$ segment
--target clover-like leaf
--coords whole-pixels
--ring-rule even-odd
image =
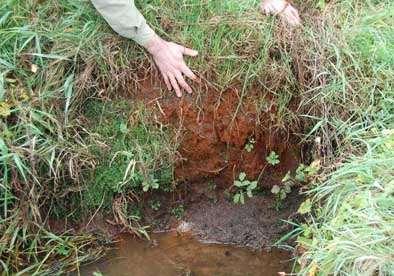
[[[235,182],[234,180],[234,185],[237,187],[242,187],[243,185],[244,184],[240,181],[236,180]]]
[[[274,185],[271,190],[271,193],[276,194],[278,194],[280,191],[280,187],[278,185]]]
[[[246,173],[245,172],[241,172],[239,175],[239,179],[241,182],[245,180],[246,176]]]
[[[275,151],[271,151],[269,155],[266,158],[266,160],[269,164],[274,166],[280,163],[279,156]]]
[[[257,181],[253,181],[249,183],[251,184],[248,186],[248,190],[254,190],[257,186]]]
[[[312,203],[310,199],[309,198],[303,202],[298,209],[298,213],[302,214],[306,214],[310,212],[312,207]]]

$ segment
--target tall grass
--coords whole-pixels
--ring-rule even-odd
[[[393,148],[394,136],[391,130],[391,134],[378,132],[369,134],[369,138],[365,140],[366,152],[361,156],[351,156],[332,173],[327,176],[329,179],[309,192],[317,204],[312,216],[306,224],[301,226],[302,235],[298,239],[299,249],[304,252],[299,260],[302,267],[301,274],[309,275],[311,271],[325,275],[329,274],[348,275],[390,275],[394,269],[394,259],[392,253],[393,246],[394,214],[392,209],[394,202],[394,177],[393,173],[394,161],[394,153]]]
[[[129,90],[139,79],[157,73],[142,48],[113,34],[87,0],[39,1],[5,0],[0,5],[0,258],[3,271],[10,274],[21,271],[31,274],[49,274],[65,270],[102,253],[96,236],[78,235],[66,229],[55,231],[49,222],[54,219],[76,219],[83,210],[93,215],[102,210],[113,210],[117,222],[136,230],[144,230],[130,211],[131,203],[148,187],[148,191],[159,182],[170,182],[175,143],[168,138],[166,129],[147,119],[147,113],[136,105],[128,105],[124,108],[106,104],[107,99],[118,99],[119,93]],[[304,15],[304,28],[290,32],[275,19],[259,15],[257,0],[202,1],[196,0],[168,1],[136,1],[156,31],[164,37],[197,49],[200,57],[189,61],[192,68],[220,93],[233,84],[243,87],[241,102],[251,87],[260,91],[262,100],[268,92],[278,107],[275,125],[286,128],[301,124],[307,133],[299,133],[307,142],[319,136],[317,156],[336,172],[324,176],[328,178],[310,191],[321,205],[313,218],[299,230],[314,243],[300,242],[304,251],[302,273],[314,272],[348,274],[363,270],[366,264],[383,272],[392,268],[387,250],[393,243],[386,233],[392,233],[392,214],[389,208],[392,158],[387,138],[378,138],[393,126],[393,19],[394,7],[391,1],[305,1],[299,3]],[[369,215],[377,221],[360,229],[361,219]],[[372,244],[357,247],[357,242],[364,241],[374,228]],[[339,216],[343,216],[342,224],[332,224]],[[336,203],[342,201],[348,203],[341,207]],[[361,197],[361,204],[352,200]],[[331,240],[339,241],[333,248]],[[129,175],[132,167],[137,174]],[[200,96],[201,88],[197,87],[196,92]]]
[[[394,121],[394,64],[393,60],[394,44],[394,4],[390,1],[344,1],[336,3],[328,3],[323,12],[322,25],[310,27],[321,32],[311,31],[310,35],[315,36],[315,53],[307,56],[316,56],[315,62],[320,62],[316,76],[319,85],[313,84],[305,93],[304,100],[313,102],[316,110],[303,115],[315,121],[315,125],[308,134],[314,137],[319,137],[315,157],[326,161],[324,170],[308,192],[315,204],[306,222],[295,230],[301,233],[298,239],[298,251],[302,253],[298,261],[301,266],[300,275],[391,275],[394,270],[393,247],[394,215],[393,211],[394,197],[393,191],[394,179],[393,131]]]

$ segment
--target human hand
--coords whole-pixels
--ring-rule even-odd
[[[296,26],[301,24],[301,21],[298,12],[298,10],[285,0],[262,0],[261,4],[261,8],[262,12],[268,15],[269,14],[278,15],[283,18],[286,22],[292,26]]]
[[[193,80],[197,79],[195,75],[186,64],[183,59],[183,55],[191,56],[194,57],[198,55],[197,51],[190,49],[172,42],[167,42],[156,35],[152,40],[148,42],[146,49],[151,53],[154,60],[159,69],[167,87],[170,90],[174,89],[177,96],[180,97],[182,96],[181,87],[189,93],[192,93],[192,89],[187,83],[184,78],[184,75]]]

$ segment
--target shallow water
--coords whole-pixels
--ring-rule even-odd
[[[120,276],[124,275],[141,276],[159,276],[192,275],[196,276],[205,275],[225,276],[248,275],[278,275],[278,272],[289,272],[291,267],[290,256],[287,252],[276,250],[269,252],[254,252],[246,249],[223,245],[201,243],[189,236],[180,236],[175,233],[153,234],[150,242],[138,240],[130,236],[122,236],[116,248],[107,258],[94,264],[89,265],[81,269],[81,275],[93,275],[94,272],[100,272],[104,275],[109,276]]]

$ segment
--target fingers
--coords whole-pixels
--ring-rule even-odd
[[[193,92],[192,91],[191,87],[187,84],[182,75],[180,72],[177,72],[175,76],[178,83],[182,88],[186,90],[189,94]]]
[[[284,17],[289,24],[295,26],[300,24],[300,18],[298,14],[298,12],[294,7],[290,6],[289,6],[282,15],[282,17]]]
[[[187,67],[185,63],[182,64],[180,69],[183,74],[189,78],[193,80],[196,80],[197,77],[196,76],[190,69],[191,68]]]
[[[272,7],[271,7],[264,2],[262,2],[260,6],[260,8],[261,12],[265,14],[266,15],[268,15],[273,12]]]
[[[299,25],[301,22],[298,12],[295,8],[291,7],[290,13],[292,14],[293,18],[293,25]]]
[[[168,74],[169,80],[171,84],[174,89],[176,94],[178,97],[182,97],[182,94],[180,88],[174,75],[173,74],[169,74],[169,76]]]
[[[169,78],[166,74],[162,74],[163,78],[168,90],[172,90],[172,88]]]
[[[198,52],[195,50],[185,47],[183,47],[183,54],[189,56],[194,57],[198,55]]]

